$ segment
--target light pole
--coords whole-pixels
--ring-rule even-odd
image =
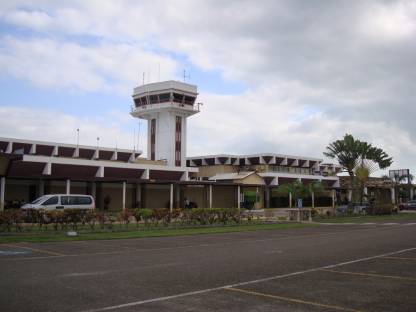
[[[76,129],[77,133],[77,149],[79,146],[79,133],[80,129],[78,128]]]

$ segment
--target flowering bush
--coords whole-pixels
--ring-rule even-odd
[[[13,227],[16,231],[21,231],[24,229],[29,229],[37,224],[38,228],[48,230],[48,225],[52,225],[55,231],[71,228],[76,231],[81,224],[83,228],[88,225],[92,231],[95,229],[95,225],[98,223],[101,229],[112,229],[115,222],[119,222],[127,227],[134,217],[138,226],[141,221],[147,228],[151,225],[156,226],[160,224],[167,226],[171,224],[196,225],[233,224],[240,224],[243,217],[249,220],[253,219],[243,210],[234,209],[214,208],[210,209],[204,208],[182,209],[175,209],[171,210],[166,208],[150,209],[145,208],[132,210],[127,209],[122,211],[116,216],[104,211],[71,209],[59,210],[37,210],[33,209],[23,210],[7,210],[0,213],[0,231],[12,231]],[[23,226],[23,222],[32,226]]]

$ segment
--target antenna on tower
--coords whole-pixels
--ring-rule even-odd
[[[136,145],[135,147],[136,141],[135,128],[132,130],[134,131],[133,134],[133,152],[134,154],[135,150]]]
[[[186,82],[186,79],[190,79],[190,74],[186,74],[186,70],[184,68],[183,73],[183,82]]]
[[[145,82],[145,72],[143,72],[142,75],[142,83],[144,86]]]

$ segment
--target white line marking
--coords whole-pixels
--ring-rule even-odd
[[[291,239],[308,238],[312,238],[324,236],[338,235],[348,233],[360,231],[360,232],[377,230],[378,228],[372,227],[374,228],[358,229],[343,231],[332,232],[317,234],[309,234],[294,236],[284,236],[261,239],[245,239],[234,241],[231,240],[226,242],[216,243],[195,244],[191,245],[175,246],[155,248],[138,248],[126,246],[121,246],[126,250],[122,251],[102,252],[91,253],[71,254],[59,255],[55,256],[23,257],[18,258],[16,257],[0,258],[0,261],[16,261],[39,260],[68,257],[92,256],[103,255],[121,255],[130,253],[134,251],[159,251],[191,248],[204,247],[209,247],[233,245],[240,243],[253,243],[271,241],[275,241]],[[356,223],[345,224],[347,223],[318,223],[322,225],[360,225]],[[416,225],[416,223],[412,223],[408,224],[397,224],[397,228],[406,225]],[[114,240],[100,240],[93,243],[99,243],[109,241],[114,242]],[[158,237],[149,237],[146,239],[152,239]],[[78,241],[72,241],[64,243],[73,243]],[[222,234],[236,234],[234,233],[219,233]],[[91,242],[90,240],[85,242]]]
[[[171,263],[154,264],[141,266],[134,269],[130,268],[129,270],[111,270],[103,271],[81,272],[76,272],[60,275],[59,277],[67,278],[70,277],[77,277],[92,276],[97,275],[114,274],[123,273],[128,271],[129,272],[134,272],[141,271],[149,269],[161,268],[165,268],[173,266],[177,266],[186,265],[190,265],[183,262],[173,262]]]
[[[416,250],[416,247],[410,248],[374,256],[357,259],[325,266],[290,273],[243,282],[227,285],[183,293],[167,296],[132,302],[116,305],[99,308],[95,309],[86,310],[83,312],[93,312],[113,310],[134,306],[143,305],[143,304],[159,302],[183,297],[197,295],[215,291],[224,289],[231,288],[264,282],[285,278],[304,274],[319,271],[325,269],[329,269],[355,263],[362,262],[384,257],[389,256],[400,254],[406,252]]]

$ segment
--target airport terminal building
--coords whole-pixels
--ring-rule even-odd
[[[332,207],[335,203],[336,191],[340,186],[337,174],[342,170],[338,165],[323,163],[322,159],[308,157],[268,153],[248,155],[211,155],[192,157],[186,157],[187,118],[199,112],[199,105],[196,101],[198,93],[196,86],[178,81],[167,81],[143,85],[134,89],[131,116],[148,120],[147,143],[147,157],[143,158],[140,151],[101,147],[0,137],[0,210],[7,208],[17,208],[20,204],[31,201],[44,194],[89,194],[95,197],[97,209],[116,211],[128,208],[182,208],[185,202],[191,202],[197,207],[239,208],[247,205],[247,198],[255,195],[255,208],[282,208],[290,205],[288,200],[284,200],[276,192],[277,187],[282,184],[298,180],[306,184],[316,181],[321,181],[327,189],[321,200],[315,198],[312,204]]]

